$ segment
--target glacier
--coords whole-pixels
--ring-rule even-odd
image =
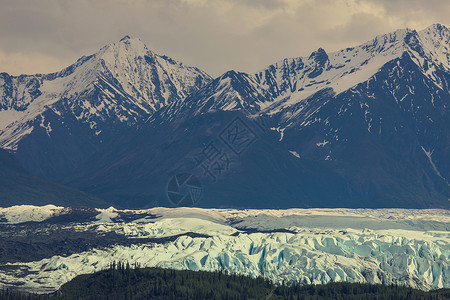
[[[0,286],[41,293],[53,292],[66,282],[78,275],[95,272],[107,268],[112,261],[137,263],[145,267],[215,271],[220,270],[252,276],[263,276],[277,283],[319,284],[334,281],[396,284],[426,290],[450,287],[449,269],[450,255],[450,214],[448,210],[372,209],[317,209],[251,210],[180,208],[154,208],[146,210],[119,210],[112,208],[106,209],[97,209],[97,215],[91,221],[65,223],[63,227],[80,232],[91,230],[99,232],[114,232],[133,240],[145,238],[175,238],[159,243],[138,243],[126,246],[120,245],[92,249],[70,255],[56,255],[40,260],[25,262],[17,261],[0,264]],[[16,207],[0,208],[0,226],[21,226],[48,221],[52,218],[68,213],[70,209],[52,206],[38,207]],[[136,217],[124,222],[123,215]]]

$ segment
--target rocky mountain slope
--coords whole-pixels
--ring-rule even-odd
[[[3,149],[13,150],[27,169],[38,175],[50,178],[56,178],[69,172],[111,139],[117,138],[121,132],[137,127],[153,113],[168,104],[185,97],[210,81],[210,77],[204,72],[196,68],[187,66],[168,57],[156,54],[138,39],[127,36],[118,42],[107,45],[94,54],[80,58],[76,63],[61,71],[53,74],[23,75],[17,77],[2,73],[0,77],[0,145]]]
[[[21,107],[34,97],[30,107],[46,99],[65,99],[47,107],[77,107],[64,114],[48,109],[44,119],[37,117],[31,133],[13,138],[15,132],[29,132],[27,122],[17,121],[3,130],[0,136],[3,146],[15,149],[15,156],[32,173],[64,183],[96,195],[119,207],[146,207],[158,205],[173,205],[166,199],[167,184],[174,175],[181,173],[193,173],[202,183],[202,199],[197,205],[208,207],[377,207],[450,208],[450,120],[449,116],[450,94],[450,29],[437,24],[420,31],[405,29],[379,36],[359,46],[331,53],[319,49],[308,56],[282,60],[254,74],[229,71],[213,80],[197,69],[184,67],[180,62],[170,66],[169,58],[154,55],[137,41],[127,38],[116,44],[105,47],[91,58],[84,58],[68,70],[85,70],[82,77],[73,77],[72,85],[66,84],[68,98],[53,98],[30,83],[24,100],[7,101],[10,107]],[[99,99],[110,99],[105,111],[89,104],[80,104],[82,81],[99,83]],[[105,66],[111,76],[95,77],[97,81],[88,80],[92,67],[91,60]],[[169,76],[158,75],[159,82],[150,78],[158,66],[163,66]],[[20,108],[0,112],[14,119]],[[174,76],[165,86],[156,84]],[[102,85],[102,77],[113,79]]]
[[[161,109],[151,116],[146,127],[136,135],[127,138],[126,146],[117,142],[93,164],[80,169],[93,177],[74,176],[66,182],[105,197],[114,203],[127,206],[168,205],[165,196],[167,183],[173,175],[184,171],[196,174],[205,185],[201,206],[264,207],[438,207],[449,207],[450,189],[448,180],[450,167],[449,154],[450,135],[449,100],[449,29],[440,25],[434,25],[420,32],[407,29],[380,36],[360,46],[328,54],[322,48],[306,57],[283,60],[253,75],[231,71],[220,76],[198,91]],[[231,145],[224,135],[234,130],[241,133],[241,146]],[[207,151],[214,151],[216,160],[212,162],[204,156]],[[118,175],[132,172],[137,176],[131,180]]]
[[[53,182],[37,178],[31,175],[21,167],[18,161],[11,155],[7,151],[0,149],[0,207],[4,207],[27,204],[42,205],[54,203],[58,203],[62,205],[85,206],[96,206],[103,207],[107,205],[103,200],[75,189]]]

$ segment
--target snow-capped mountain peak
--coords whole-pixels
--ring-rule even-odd
[[[366,81],[388,62],[401,57],[404,53],[408,53],[425,72],[434,65],[443,67],[448,70],[450,65],[450,32],[444,25],[436,24],[418,32],[410,29],[402,29],[388,34],[380,35],[369,41],[358,46],[328,53],[324,49],[320,48],[307,57],[301,57],[285,59],[274,64],[257,73],[256,77],[258,82],[271,93],[274,98],[279,101],[281,106],[274,106],[276,111],[295,104],[326,88],[332,88],[338,94],[351,88],[359,83]],[[435,78],[431,70],[427,75],[431,78]],[[287,96],[289,100],[285,101]]]
[[[150,113],[176,100],[183,98],[193,91],[199,88],[209,81],[209,76],[197,68],[187,66],[166,56],[159,55],[150,50],[140,39],[126,36],[118,42],[110,44],[102,48],[95,56],[98,60],[99,59],[110,74],[117,79],[126,93],[136,100],[136,104]]]
[[[215,79],[203,88],[198,91],[191,94],[183,100],[174,102],[156,113],[150,120],[152,122],[158,119],[158,122],[171,121],[177,117],[181,118],[181,115],[192,116],[219,111],[229,111],[238,110],[243,112],[247,115],[252,115],[257,113],[272,101],[271,95],[258,83],[254,75],[244,73],[230,70]]]
[[[308,74],[309,79],[310,78],[314,78],[318,76],[323,72],[325,68],[330,67],[330,63],[329,58],[327,54],[323,48],[319,48],[318,50],[313,52],[309,57],[308,59],[310,63],[311,68]]]
[[[124,62],[124,58],[135,58],[142,57],[146,55],[151,56],[156,56],[141,40],[137,38],[133,38],[128,35],[123,38],[117,42],[111,43],[101,48],[95,55],[97,57],[104,60],[108,64],[113,65],[120,62]]]
[[[442,25],[438,24],[435,24],[417,33],[425,53],[428,57],[432,58],[433,62],[443,67],[448,70],[450,70],[450,29]]]
[[[411,29],[401,29],[391,33],[380,35],[358,46],[329,53],[321,47],[308,56],[284,59],[254,74],[247,74],[231,70],[221,75],[204,88],[194,95],[173,105],[164,113],[172,116],[178,112],[191,108],[195,109],[194,115],[209,111],[242,109],[253,112],[263,109],[272,115],[293,106],[320,91],[327,89],[336,94],[346,91],[358,84],[366,81],[380,70],[382,66],[391,61],[400,58],[406,52],[424,69],[424,60],[442,65],[448,63],[448,59],[445,53],[448,42],[448,29],[441,25],[434,25],[419,32]],[[427,70],[428,77],[433,78],[433,73]]]
[[[120,41],[120,42],[131,39],[132,37],[129,35],[125,35]]]
[[[140,39],[127,36],[118,41],[102,47],[97,53],[80,58],[77,62],[60,72],[43,75],[24,75],[17,77],[2,73],[0,79],[0,146],[9,149],[17,149],[17,143],[26,135],[33,131],[37,118],[42,126],[48,128],[47,135],[51,133],[51,125],[46,123],[44,113],[51,111],[58,116],[69,115],[90,126],[97,136],[104,130],[99,124],[106,122],[133,124],[145,119],[160,108],[184,97],[203,86],[211,80],[208,74],[194,67],[189,67],[166,56],[162,56],[152,52]]]

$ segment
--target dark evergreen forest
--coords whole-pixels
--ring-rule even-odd
[[[62,286],[57,293],[50,295],[42,295],[26,294],[10,290],[0,290],[0,299],[8,300],[65,299],[103,299],[107,300],[140,299],[226,299],[234,300],[245,299],[314,299],[320,300],[331,299],[379,300],[450,299],[450,289],[427,292],[405,287],[351,283],[331,283],[324,285],[275,285],[263,278],[254,278],[222,272],[208,272],[180,271],[157,268],[140,268],[136,265],[131,268],[128,264],[114,263],[109,269],[92,274],[80,275]]]

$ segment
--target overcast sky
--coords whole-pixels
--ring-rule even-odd
[[[94,53],[103,45],[116,41],[128,34],[141,39],[151,49],[160,54],[165,54],[190,65],[196,66],[215,76],[231,69],[247,72],[255,72],[280,59],[287,57],[306,56],[321,46],[329,52],[360,44],[378,35],[406,27],[420,30],[434,23],[440,23],[448,26],[450,21],[450,0],[0,0],[0,72],[7,72],[14,75],[53,72],[69,65],[81,56]]]

